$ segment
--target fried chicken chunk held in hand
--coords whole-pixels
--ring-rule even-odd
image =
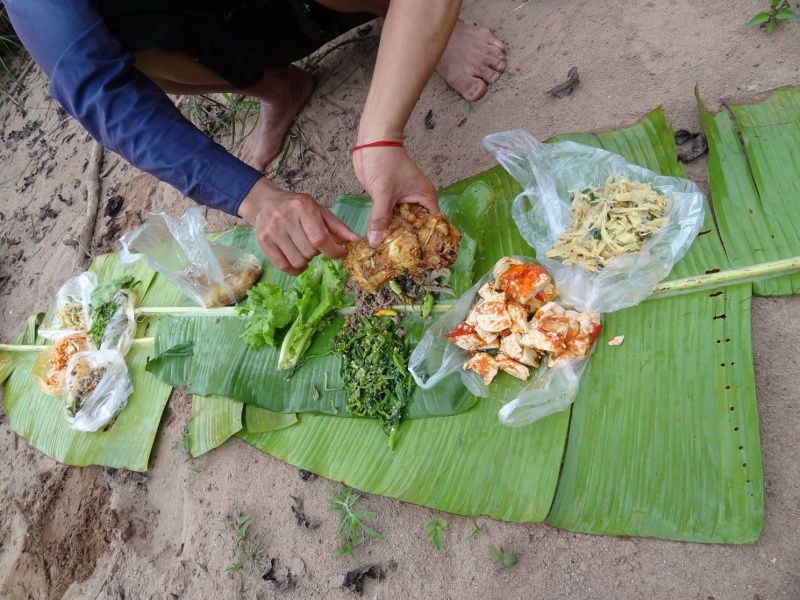
[[[420,284],[424,280],[425,274],[433,270],[449,267],[456,260],[461,234],[449,222],[443,214],[433,215],[419,204],[398,204],[383,241],[374,249],[363,239],[347,244],[347,254],[343,263],[351,278],[361,290],[372,292],[376,291],[400,275],[407,274]]]

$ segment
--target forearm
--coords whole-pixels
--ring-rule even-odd
[[[458,17],[461,0],[392,0],[385,21],[373,77],[359,127],[358,143],[387,139],[400,141],[407,121],[421,93],[445,49]]]

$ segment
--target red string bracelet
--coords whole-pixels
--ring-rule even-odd
[[[359,150],[367,148],[378,147],[403,147],[403,142],[385,140],[377,141],[365,144],[353,146],[351,149],[351,153],[354,153]]]

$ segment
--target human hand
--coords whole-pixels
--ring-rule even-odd
[[[432,183],[420,170],[402,147],[375,147],[359,150],[353,154],[353,163],[356,176],[372,199],[373,205],[369,216],[367,238],[370,245],[374,247],[382,241],[392,217],[393,208],[399,203],[417,203],[423,206],[434,215],[439,213],[436,191]]]
[[[239,209],[239,215],[255,228],[259,244],[270,261],[279,269],[292,275],[297,275],[305,269],[312,258],[320,253],[330,258],[343,258],[345,253],[342,243],[356,240],[360,237],[353,232],[327,208],[320,206],[310,195],[283,191],[264,177],[257,182],[242,202]]]

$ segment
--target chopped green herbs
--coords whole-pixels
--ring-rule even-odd
[[[92,308],[92,324],[88,331],[89,335],[96,346],[100,347],[107,325],[119,307],[115,297],[118,292],[122,290],[130,290],[139,283],[131,276],[125,276],[105,285],[97,287],[92,293],[90,297],[90,301]]]
[[[378,419],[389,437],[389,447],[393,448],[396,442],[399,425],[407,403],[414,389],[414,381],[408,370],[409,344],[402,329],[391,319],[362,316],[346,325],[334,341],[334,351],[342,357],[341,372],[348,411],[355,416]]]

